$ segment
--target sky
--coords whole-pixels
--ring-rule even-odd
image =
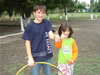
[[[85,3],[90,4],[90,0],[77,0],[80,2],[87,2]]]

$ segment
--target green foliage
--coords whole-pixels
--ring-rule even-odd
[[[72,7],[74,3],[73,0],[58,0],[57,5],[58,8],[63,9],[65,8]]]
[[[82,2],[84,3],[78,3],[77,0],[75,2],[72,0],[0,0],[0,17],[1,15],[4,11],[7,11],[10,17],[11,16],[14,14],[18,14],[17,13],[23,16],[23,18],[27,18],[30,17],[31,13],[32,13],[34,4],[38,3],[42,3],[46,5],[47,9],[47,16],[50,12],[51,13],[55,11],[56,11],[56,13],[62,14],[64,12],[66,15],[68,10],[68,12],[74,12],[80,10],[81,12],[84,8],[85,10],[86,4],[87,3]],[[99,2],[93,5],[93,10],[96,11],[100,12],[100,0]],[[58,10],[55,10],[56,9]]]
[[[83,8],[84,10],[86,5],[83,3],[78,3],[76,4],[75,5],[76,10],[81,10],[81,12]]]
[[[100,59],[99,61],[100,57],[96,57],[99,55],[96,55],[88,60],[88,58],[84,58],[84,61],[81,57],[81,60],[79,57],[77,64],[75,66],[75,73],[74,71],[75,75],[82,75],[80,74],[85,75],[99,75],[100,73],[99,69],[100,67],[100,63],[99,65]]]
[[[81,12],[84,8],[85,10],[85,7],[88,5],[84,2],[80,3],[79,2],[75,3],[77,2],[73,3],[74,6],[73,6],[69,8],[68,7],[68,12],[73,12],[77,11],[77,13],[79,9]]]
[[[100,12],[100,0],[98,2],[98,4],[96,1],[94,11],[96,12]]]
[[[5,7],[4,9],[4,4],[3,0],[0,0],[0,17],[1,15],[4,11]]]

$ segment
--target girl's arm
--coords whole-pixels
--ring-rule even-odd
[[[73,40],[72,53],[72,59],[74,63],[77,58],[78,56],[78,49],[76,43],[76,42],[77,41]]]
[[[59,35],[56,34],[55,37],[55,47],[57,48],[61,48],[62,44],[61,36],[60,38]]]

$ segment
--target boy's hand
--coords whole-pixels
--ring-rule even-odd
[[[68,63],[69,64],[73,64],[75,62],[73,60],[69,60]]]
[[[48,31],[50,32],[47,34],[49,34],[49,38],[53,40],[54,40],[55,36],[53,32],[52,31]]]
[[[35,64],[35,62],[33,58],[29,58],[28,61],[28,65],[30,66],[34,66]]]

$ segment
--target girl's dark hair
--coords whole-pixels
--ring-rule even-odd
[[[45,5],[41,3],[38,3],[34,5],[33,10],[34,12],[38,10],[38,9],[43,10],[46,12],[46,6]]]
[[[62,30],[64,33],[67,29],[68,28],[70,32],[69,36],[67,37],[71,37],[71,36],[73,33],[72,27],[67,23],[62,23],[64,24],[61,24],[58,30],[58,33],[60,37],[62,33]]]

